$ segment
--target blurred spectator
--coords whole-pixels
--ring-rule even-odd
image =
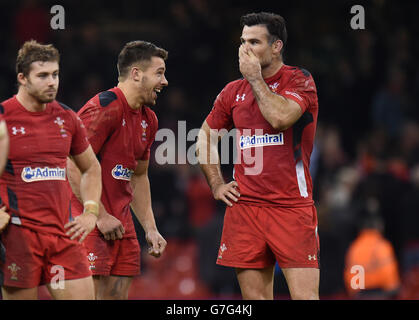
[[[50,20],[52,17],[49,13],[48,9],[43,6],[36,0],[25,0],[17,11],[14,22],[15,39],[18,46],[22,45],[25,41],[33,39],[41,43],[47,43],[50,39],[51,31],[50,24]]]
[[[397,261],[391,243],[384,238],[382,234],[383,230],[383,222],[379,215],[380,208],[377,199],[369,198],[366,204],[366,215],[363,219],[361,228],[358,236],[350,246],[346,255],[346,264],[344,273],[345,285],[349,295],[355,299],[389,299],[395,297],[400,286],[400,281]],[[354,281],[354,277],[360,277],[359,282]],[[353,269],[353,267],[359,267],[363,269]]]
[[[400,134],[408,109],[408,104],[405,93],[405,89],[406,75],[399,67],[392,66],[389,71],[385,87],[380,90],[375,96],[372,105],[372,117],[373,123],[376,128],[385,130],[392,138],[396,137]]]

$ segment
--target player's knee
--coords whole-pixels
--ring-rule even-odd
[[[128,293],[122,292],[108,292],[108,293],[104,298],[104,300],[127,300],[128,298]]]
[[[273,298],[273,293],[266,292],[262,290],[252,289],[251,290],[247,289],[248,290],[242,290],[242,296],[244,300],[272,300]]]
[[[319,296],[317,290],[302,290],[300,291],[294,292],[291,296],[292,300],[319,300]]]

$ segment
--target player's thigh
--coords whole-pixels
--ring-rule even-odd
[[[57,300],[95,300],[94,285],[92,275],[84,278],[69,280],[64,280],[63,286],[59,286],[55,287],[52,283],[47,284],[47,287],[52,297]]]
[[[232,267],[246,269],[262,269],[270,266],[275,263],[275,258],[267,243],[264,232],[265,226],[264,224],[265,216],[259,207],[242,204],[234,204],[233,207],[228,207],[225,214],[223,228],[217,260],[217,264]]]
[[[129,276],[120,276],[112,275],[110,276],[103,276],[95,277],[96,285],[96,298],[99,300],[124,300],[128,299],[129,289],[131,285],[133,277]]]
[[[287,282],[291,297],[294,300],[319,300],[319,292],[320,270],[317,268],[281,268]]]
[[[262,300],[273,299],[273,292],[274,270],[274,265],[261,269],[248,269],[236,268],[236,272],[238,281],[241,289],[243,299],[248,300]]]
[[[20,288],[3,286],[1,289],[1,292],[3,296],[3,300],[37,300],[38,298],[38,287],[32,288],[26,289],[28,288]]]
[[[21,288],[4,286],[1,288],[2,292],[2,296],[4,300],[37,300],[38,298],[38,287],[32,288]]]

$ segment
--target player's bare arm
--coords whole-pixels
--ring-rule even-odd
[[[219,159],[218,149],[217,145],[220,138],[216,133],[212,131],[205,120],[198,135],[197,148],[197,153],[200,166],[206,178],[215,199],[217,200],[221,200],[229,206],[234,204],[230,201],[237,202],[240,195],[238,189],[238,185],[236,181],[232,181],[229,183],[225,183],[221,171]]]
[[[9,147],[9,138],[7,133],[7,129],[5,121],[0,121],[0,175],[2,174],[5,167],[8,155]],[[0,233],[3,231],[9,222],[10,219],[10,215],[6,212],[6,206],[2,206],[0,209]]]
[[[101,177],[101,170],[100,165],[90,145],[85,151],[78,155],[73,156],[74,163],[75,163],[80,171],[80,175],[79,194],[84,205],[84,210],[83,214],[75,218],[73,221],[66,224],[64,228],[68,229],[67,235],[71,235],[71,240],[80,237],[79,242],[82,242],[86,237],[95,227],[99,212],[99,202],[102,190]],[[74,168],[70,169],[74,171]]]
[[[10,219],[10,215],[7,213],[6,208],[7,210],[6,206],[2,206],[4,207],[0,208],[0,233],[5,229],[8,224]]]
[[[0,121],[0,175],[3,173],[6,163],[8,155],[9,149],[9,138],[7,132],[7,127],[5,121]]]
[[[287,129],[293,125],[302,115],[301,107],[294,101],[272,92],[264,80],[262,74],[260,62],[250,46],[242,44],[239,49],[239,62],[240,70],[242,74],[250,84],[260,110],[263,116],[271,125],[274,129],[282,131]]]
[[[149,160],[144,161],[140,160],[139,159],[137,167],[131,179],[131,183],[133,190],[133,199],[131,203],[131,207],[139,221],[145,233],[145,237],[149,246],[149,254],[158,258],[163,252],[167,244],[166,240],[160,234],[157,229],[151,204],[151,196],[150,185],[148,175],[148,170]]]
[[[107,212],[101,201],[99,201],[99,214],[97,219],[96,224],[99,230],[103,235],[106,240],[111,240],[122,239],[125,232],[124,228],[120,220],[116,218],[112,215]],[[82,175],[79,169],[72,159],[68,158],[67,161],[67,176],[73,192],[80,202],[83,203],[83,200],[80,193],[80,184]]]

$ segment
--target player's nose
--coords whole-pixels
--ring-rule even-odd
[[[48,86],[55,86],[58,80],[58,79],[51,75],[51,76],[48,77]]]
[[[167,78],[163,75],[162,82],[160,83],[164,86],[168,86],[168,82]]]

